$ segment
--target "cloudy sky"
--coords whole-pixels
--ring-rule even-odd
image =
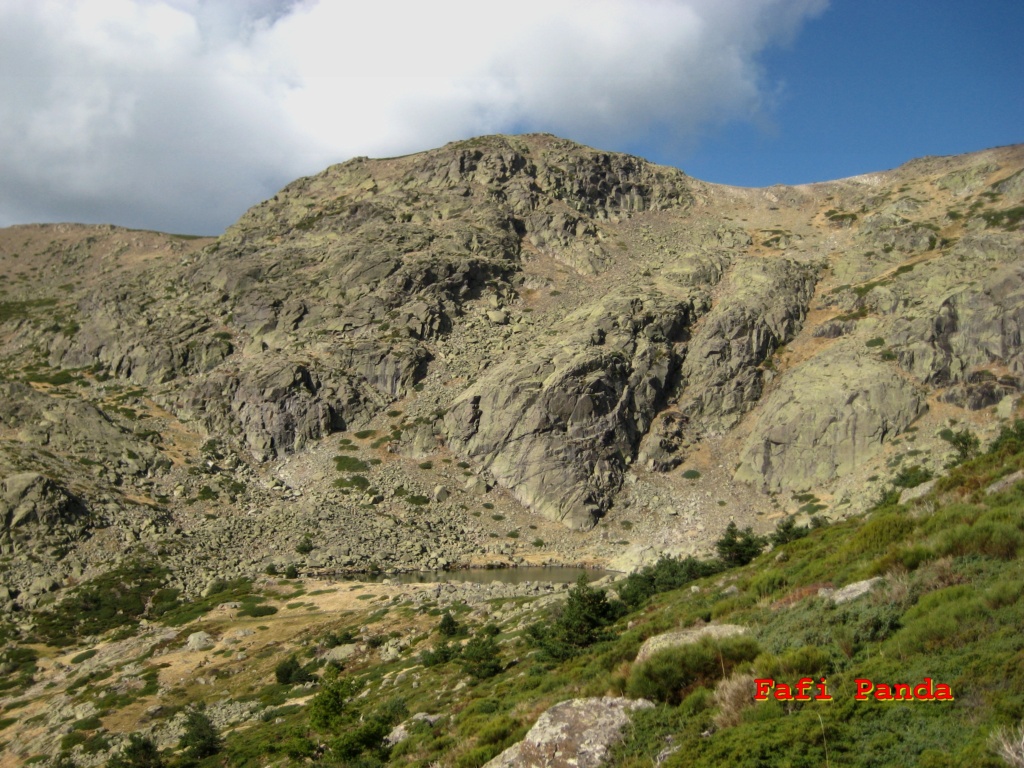
[[[571,0],[375,0],[0,0],[0,225],[54,221],[101,222],[184,233],[218,234],[246,209],[293,179],[356,155],[389,156],[422,150],[483,133],[546,131],[605,149],[632,152],[711,181],[752,186],[822,180],[888,168],[919,155],[960,153],[1024,140],[1024,3],[1019,0]]]

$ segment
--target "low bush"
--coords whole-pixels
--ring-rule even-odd
[[[306,683],[315,679],[308,668],[303,667],[299,662],[294,654],[279,663],[275,669],[275,677],[278,683],[282,685],[294,685]]]
[[[729,675],[740,663],[752,661],[762,652],[756,641],[746,635],[719,639],[705,638],[697,643],[657,651],[644,661],[634,666],[628,679],[626,688],[629,695],[635,698],[647,698],[677,706],[689,692],[700,686],[707,686]]]
[[[662,556],[653,566],[646,566],[635,573],[629,575],[618,589],[620,599],[631,608],[637,608],[653,595],[679,588],[692,581],[712,575],[721,571],[723,566],[720,562],[701,560],[691,557],[680,559]]]

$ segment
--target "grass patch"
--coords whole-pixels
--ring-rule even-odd
[[[368,471],[369,467],[367,463],[352,456],[342,455],[338,455],[334,457],[335,467],[338,472],[362,473]]]

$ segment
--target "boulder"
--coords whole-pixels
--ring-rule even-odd
[[[986,495],[990,495],[1001,492],[1024,480],[1024,470],[1019,470],[1015,472],[991,483],[985,490]]]
[[[45,476],[35,472],[27,472],[9,476],[0,481],[0,544],[6,544],[5,550],[16,553],[23,544],[43,534],[53,533],[59,528],[70,524],[77,528],[86,522],[85,509],[65,489]]]
[[[527,765],[536,768],[599,768],[607,758],[610,747],[622,739],[621,731],[629,722],[629,714],[635,710],[652,708],[654,704],[650,701],[611,697],[569,700],[555,705],[543,713],[521,742],[510,747],[486,764],[484,768],[522,768]]]
[[[653,636],[644,641],[638,652],[634,663],[639,663],[645,660],[655,653],[664,649],[694,644],[707,637],[715,639],[720,639],[747,633],[747,628],[741,625],[723,624],[709,624],[686,629],[673,631]]]
[[[884,581],[883,577],[876,577],[852,583],[838,590],[828,589],[819,590],[819,596],[827,598],[837,605],[852,601],[864,596],[874,589],[875,586]]]
[[[934,488],[939,480],[936,477],[912,488],[907,488],[901,491],[899,498],[899,503],[904,504],[924,496]]]
[[[214,638],[209,634],[203,631],[199,631],[189,635],[186,644],[186,648],[191,651],[201,651],[213,648],[215,644]]]

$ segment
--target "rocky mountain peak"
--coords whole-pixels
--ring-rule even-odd
[[[33,472],[55,483],[40,499],[65,499],[60,511],[39,510],[0,538],[23,543],[34,520],[61,520],[38,534],[76,539],[80,530],[195,531],[231,574],[264,566],[271,555],[257,532],[283,527],[286,541],[318,530],[330,539],[318,568],[360,568],[373,561],[405,568],[533,556],[532,543],[506,534],[555,525],[535,537],[550,557],[626,562],[638,552],[697,553],[731,518],[760,525],[781,514],[848,514],[903,469],[938,470],[948,458],[950,429],[984,434],[1015,411],[1022,385],[1024,149],[1015,146],[957,158],[929,158],[889,171],[823,184],[750,190],[709,184],[632,156],[593,150],[551,135],[484,136],[401,158],[351,160],[294,182],[249,211],[219,239],[193,239],[105,227],[21,227],[0,231],[0,266],[9,277],[0,296],[0,351],[8,395],[0,405],[0,480]],[[607,531],[620,522],[633,532],[624,539]],[[96,536],[91,558],[107,557]]]

